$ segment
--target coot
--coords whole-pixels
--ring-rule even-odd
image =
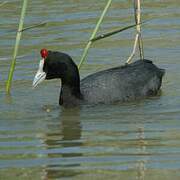
[[[41,82],[45,79],[50,80],[48,79],[61,78],[61,88],[59,100],[59,104],[65,106],[75,106],[83,103],[94,104],[103,103],[107,104],[117,102],[121,102],[132,101],[137,99],[144,98],[150,96],[157,95],[162,83],[162,78],[165,72],[165,69],[160,69],[154,65],[152,61],[144,59],[145,60],[137,60],[136,62],[97,72],[86,77],[80,81],[79,71],[76,65],[70,56],[64,53],[60,52],[47,51],[46,49],[41,49],[41,55],[43,59],[40,62],[38,71],[34,79],[33,83],[33,87],[35,87]]]

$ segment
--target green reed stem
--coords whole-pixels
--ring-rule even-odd
[[[5,2],[0,3],[0,7],[8,3],[8,1],[3,1]]]
[[[116,30],[103,34],[99,35],[100,36],[95,37],[89,41],[91,41],[94,42],[108,37],[114,35],[118,33],[129,29],[134,27],[138,25],[139,24],[134,24],[127,26],[120,29]]]
[[[21,37],[23,26],[25,14],[27,6],[27,4],[28,0],[24,0],[23,2],[23,6],[21,11],[21,15],[18,29],[16,39],[14,50],[13,56],[10,69],[7,82],[6,85],[6,92],[9,93],[10,93],[11,85],[14,71],[16,63],[16,59],[19,47]]]
[[[95,37],[98,30],[102,22],[107,11],[111,4],[112,0],[109,0],[106,5],[99,19],[93,32],[85,48],[79,64],[78,67],[79,70],[86,57],[89,49],[92,43],[91,39],[93,39]]]
[[[39,27],[42,27],[46,25],[47,23],[48,22],[44,22],[37,24],[27,27],[26,27],[22,29],[21,29],[20,33],[21,32],[32,29]]]

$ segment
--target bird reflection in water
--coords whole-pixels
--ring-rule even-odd
[[[66,158],[81,157],[82,153],[77,152],[76,153],[77,149],[74,149],[75,147],[79,148],[78,147],[82,146],[81,137],[81,130],[80,115],[79,108],[71,109],[62,109],[61,113],[57,119],[57,123],[51,122],[53,123],[48,126],[48,128],[50,132],[46,134],[46,138],[45,142],[44,142],[49,150],[52,149],[52,150],[56,149],[55,151],[47,154],[48,158],[51,159],[55,158],[55,162],[50,164],[45,167],[45,171],[43,177],[43,179],[59,178],[64,177],[71,177],[75,176],[79,174],[78,170],[73,170],[73,168],[78,167],[82,164],[78,163],[65,163]],[[58,157],[59,158],[61,159],[57,162]],[[76,152],[73,152],[73,148],[75,151]]]

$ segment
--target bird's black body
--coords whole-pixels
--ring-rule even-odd
[[[126,101],[130,101],[149,96],[156,95],[161,85],[162,79],[163,73],[164,75],[164,70],[157,68],[151,61],[147,60],[139,60],[131,64],[118,67],[98,72],[85,78],[81,82],[81,91],[84,96],[85,100],[91,103],[112,103],[118,101],[124,102]]]
[[[62,83],[59,101],[60,105],[70,106],[74,106],[83,103],[93,104],[102,103],[107,103],[131,101],[149,96],[156,95],[161,87],[162,80],[165,70],[159,68],[152,63],[152,61],[146,60],[139,60],[133,63],[113,68],[98,72],[88,76],[80,81],[79,72],[77,67],[70,57],[66,54],[58,52],[49,51],[46,59],[44,65],[43,70],[46,74],[46,79],[61,78]]]

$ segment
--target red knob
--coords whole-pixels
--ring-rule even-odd
[[[44,58],[45,59],[48,55],[48,53],[47,49],[41,49],[40,53],[42,58]]]

